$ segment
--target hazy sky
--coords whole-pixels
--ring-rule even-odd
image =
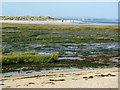
[[[107,18],[111,19],[118,18],[118,3],[116,2],[74,2],[76,3],[70,2],[72,3],[68,2],[55,2],[57,3],[53,2],[33,2],[35,3],[31,2],[7,2],[2,4],[2,15],[9,16],[27,16],[25,15],[30,16],[45,16],[62,17],[84,17],[101,18]]]

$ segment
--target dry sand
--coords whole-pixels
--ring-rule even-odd
[[[45,25],[43,24],[54,25],[70,25],[77,26],[75,25],[80,26],[88,26],[101,25],[118,25],[116,24],[102,23],[92,23],[88,22],[90,23],[84,22],[70,22],[72,21],[63,22],[60,20],[54,20],[40,21],[24,21],[20,20],[22,21],[12,20],[0,20],[0,23],[4,23],[13,24],[41,24]]]
[[[2,86],[4,88],[118,88],[118,68],[105,68],[107,69],[102,69],[86,70],[69,71],[59,72],[51,73],[35,75],[23,76],[4,77],[1,77],[2,80],[0,86]]]

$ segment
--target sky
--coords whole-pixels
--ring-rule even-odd
[[[3,2],[2,5],[2,11],[1,16],[44,16],[61,17],[79,17],[102,18],[113,19],[117,19],[118,17],[118,3],[116,2]]]
[[[119,0],[0,0],[2,2],[119,2]]]

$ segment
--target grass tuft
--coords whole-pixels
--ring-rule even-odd
[[[50,54],[37,54],[37,53],[33,51],[34,52],[15,52],[7,53],[2,56],[2,64],[5,65],[3,64],[8,64],[23,63],[32,63],[41,62],[42,63],[51,62],[57,59],[59,54],[60,53],[55,52]]]

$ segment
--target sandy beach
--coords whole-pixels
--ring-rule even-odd
[[[68,71],[60,72],[49,73],[43,74],[33,75],[19,76],[5,77],[1,77],[1,81],[2,79],[0,86],[2,86],[4,88],[118,88],[118,68],[108,68],[104,69],[103,68],[99,69],[93,69],[87,70],[89,69],[83,70]]]
[[[67,25],[80,26],[88,26],[101,25],[118,25],[116,24],[102,23],[97,23],[83,22],[79,21],[67,20],[63,22],[60,20],[53,20],[39,21],[25,21],[19,20],[21,21],[13,20],[0,20],[0,24],[1,23],[5,24],[3,23],[11,24],[39,24],[46,25],[44,24],[49,25]]]

